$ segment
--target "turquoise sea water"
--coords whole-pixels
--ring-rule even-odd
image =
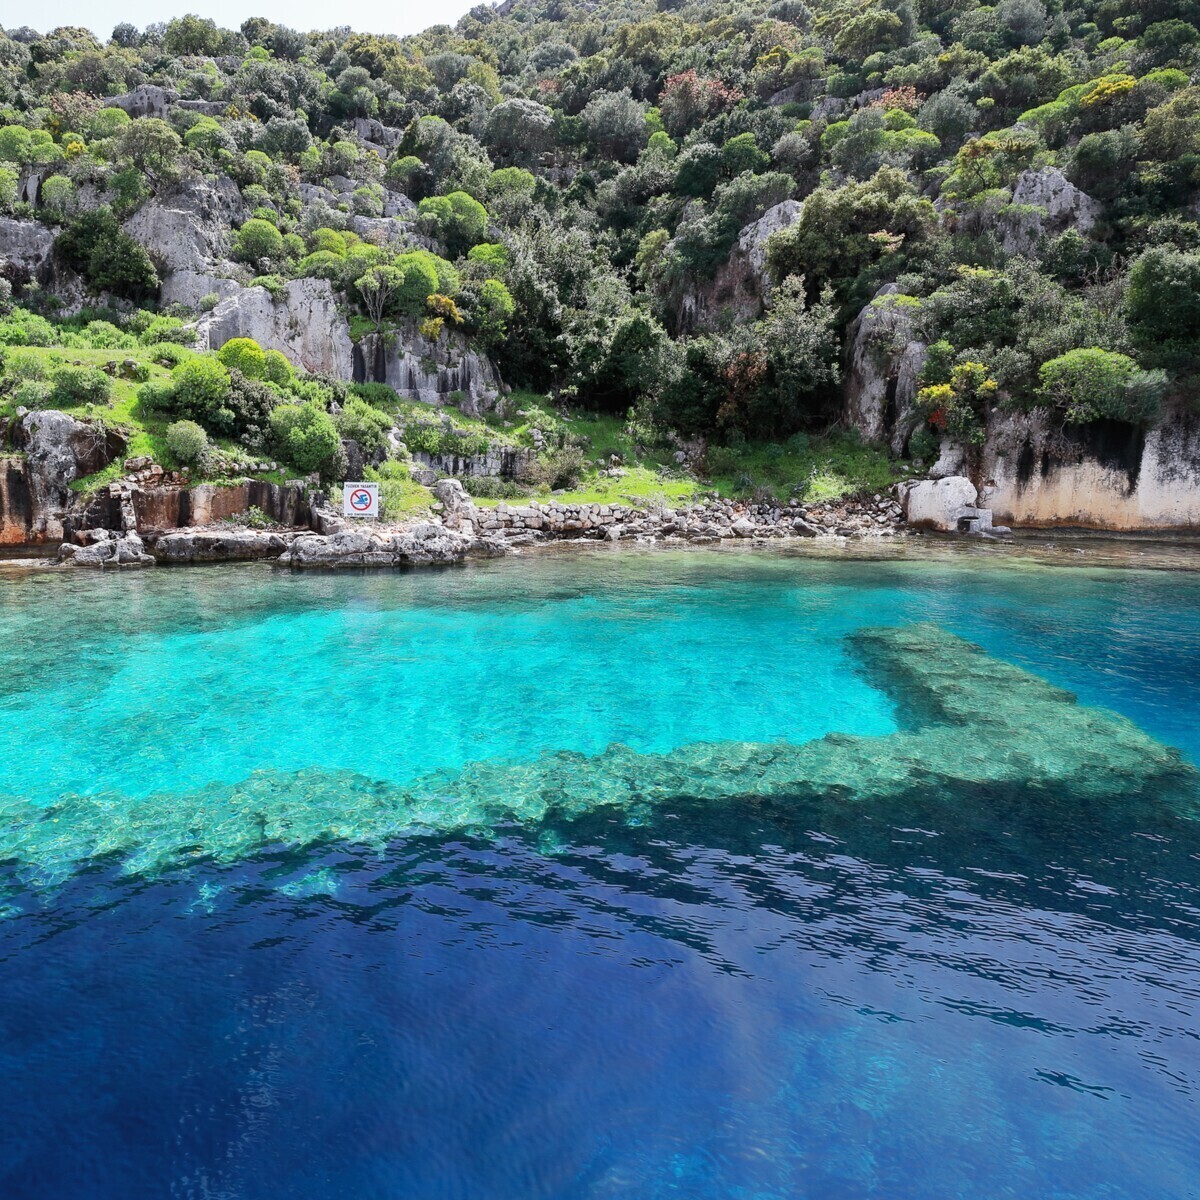
[[[0,797],[24,861],[0,871],[0,1060],[9,1083],[0,1102],[0,1191],[9,1196],[484,1197],[1200,1197],[1200,826],[1170,805],[1082,804],[1068,792],[908,794],[870,808],[830,796],[766,804],[751,794],[420,833],[362,847],[347,804],[346,836],[302,852],[266,837],[254,852],[133,875],[100,844],[64,873],[53,842],[26,840],[22,805],[94,804],[126,847],[145,798],[203,793],[218,807],[264,773],[304,803],[334,803],[345,772],[397,787],[475,762],[527,763],[550,751],[666,753],[695,742],[802,743],[834,732],[885,738],[908,723],[905,701],[865,675],[845,639],[861,628],[929,622],[1117,714],[1200,763],[1200,574],[1051,568],[998,556],[937,562],[658,552],[542,556],[404,574],[292,575],[259,566],[0,580]]]

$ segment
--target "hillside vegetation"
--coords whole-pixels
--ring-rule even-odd
[[[77,27],[0,33],[0,281],[5,405],[96,407],[133,430],[138,448],[209,475],[237,468],[239,454],[273,455],[293,470],[338,478],[340,442],[349,437],[387,455],[388,428],[413,423],[384,392],[297,373],[281,354],[250,344],[196,355],[184,324],[217,303],[217,291],[163,312],[159,289],[168,269],[135,218],[150,203],[234,185],[219,211],[205,212],[224,277],[277,292],[289,278],[328,279],[357,337],[415,327],[433,345],[456,339],[491,357],[510,395],[484,423],[493,442],[537,426],[552,475],[525,486],[599,496],[624,488],[682,499],[702,488],[815,495],[883,485],[900,470],[836,432],[850,323],[867,304],[929,346],[905,455],[927,461],[941,435],[977,445],[991,409],[1045,409],[1064,422],[1151,422],[1165,398],[1194,395],[1200,340],[1200,85],[1200,1],[975,1],[777,0],[773,3],[514,0],[404,39],[338,29],[303,33],[254,17],[232,31],[191,15],[143,30],[120,24],[106,42]],[[19,248],[30,221],[54,236],[52,261],[35,270]],[[106,390],[94,377],[101,358],[135,363]],[[684,443],[699,447],[682,470],[675,451]]]

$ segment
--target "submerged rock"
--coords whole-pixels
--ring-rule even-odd
[[[204,858],[230,862],[253,854],[266,845],[307,847],[334,840],[380,847],[396,837],[432,831],[484,830],[506,822],[542,823],[608,809],[638,823],[653,819],[655,808],[678,801],[716,802],[753,799],[781,821],[801,802],[870,806],[910,799],[974,809],[1007,802],[1034,809],[1053,802],[1069,804],[1082,822],[1116,804],[1128,815],[1140,805],[1195,819],[1199,815],[1197,771],[1176,751],[1154,740],[1125,718],[1078,704],[1075,696],[931,624],[862,629],[847,639],[867,678],[894,700],[898,731],[878,738],[837,732],[803,744],[731,742],[689,744],[666,754],[642,754],[618,744],[595,756],[560,750],[524,764],[489,759],[399,785],[344,771],[257,772],[234,786],[216,783],[187,794],[67,796],[50,805],[17,797],[0,800],[0,861],[14,862],[28,879],[53,883],[99,857],[116,857],[129,872],[156,871]]]

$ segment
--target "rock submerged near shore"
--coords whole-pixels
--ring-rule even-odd
[[[145,532],[88,531],[85,545],[63,544],[58,561],[80,567],[121,567],[233,561],[269,560],[291,568],[389,567],[459,562],[468,558],[491,557],[555,542],[582,541],[641,544],[708,544],[724,542],[778,542],[803,539],[877,539],[903,537],[912,531],[905,512],[918,516],[922,528],[953,531],[958,510],[937,511],[933,500],[945,495],[952,507],[963,499],[953,488],[903,485],[897,499],[888,493],[824,504],[757,504],[723,499],[673,508],[662,506],[643,508],[606,504],[529,503],[478,507],[457,479],[443,479],[436,486],[437,512],[396,526],[352,523],[326,508],[313,509],[313,530],[280,528],[253,529],[227,524]]]

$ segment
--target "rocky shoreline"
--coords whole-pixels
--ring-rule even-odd
[[[56,561],[65,566],[99,568],[267,560],[291,568],[402,566],[457,562],[472,557],[492,557],[527,548],[567,541],[702,544],[725,541],[758,542],[810,539],[877,539],[903,537],[910,533],[899,499],[884,494],[821,505],[770,505],[721,500],[675,508],[533,502],[521,505],[477,506],[456,479],[444,479],[434,487],[438,500],[433,515],[397,525],[368,525],[344,519],[325,506],[313,505],[312,529],[278,528],[254,529],[229,524],[148,531],[87,530],[60,546]]]

